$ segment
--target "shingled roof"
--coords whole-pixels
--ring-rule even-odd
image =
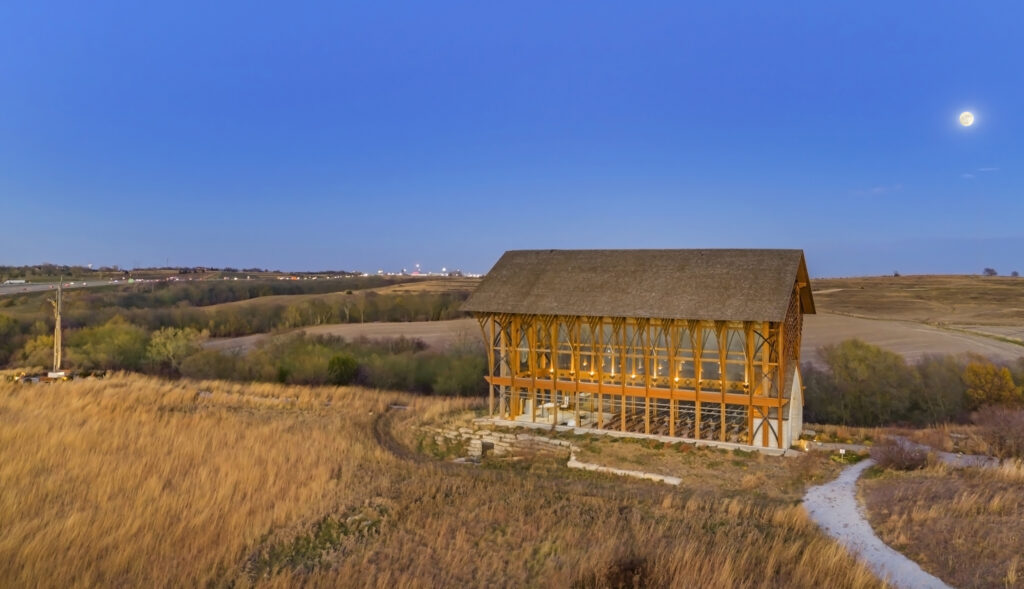
[[[462,307],[466,311],[480,313],[500,313],[752,321],[783,321],[795,282],[809,283],[802,250],[728,249],[687,249],[683,250],[531,250],[509,251],[502,256]],[[809,286],[801,289],[801,305],[803,313],[815,313]]]

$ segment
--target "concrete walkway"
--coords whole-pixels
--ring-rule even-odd
[[[844,470],[836,480],[807,490],[802,504],[810,516],[823,530],[838,541],[857,557],[866,563],[876,575],[895,587],[906,588],[949,588],[941,580],[921,569],[919,565],[884,543],[874,533],[856,497],[856,482],[863,471],[874,464],[873,460],[867,459]]]

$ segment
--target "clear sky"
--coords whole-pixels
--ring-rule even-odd
[[[988,265],[1004,273],[1024,269],[1024,8],[1020,2],[621,2],[274,2],[58,2],[9,0],[0,5],[0,264],[201,265],[295,269],[457,268],[485,272],[505,249],[564,248],[796,247],[805,249],[812,276],[892,273],[977,273]],[[976,113],[973,127],[959,127],[956,116],[966,109]]]

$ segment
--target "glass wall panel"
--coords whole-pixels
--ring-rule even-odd
[[[580,371],[581,379],[589,381],[595,379],[597,367],[594,362],[595,355],[593,334],[591,326],[586,323],[582,323],[579,327],[579,353]]]
[[[539,377],[553,373],[553,367],[551,363],[551,354],[552,350],[551,343],[551,335],[549,329],[540,321],[536,321],[533,327],[535,335],[536,348],[535,351],[536,362],[535,366]]]
[[[633,384],[642,383],[645,372],[643,351],[645,335],[645,331],[633,324],[627,323],[624,328],[625,356],[625,368],[629,384]]]
[[[745,351],[746,343],[745,331],[741,328],[731,327],[726,329],[727,337],[727,356],[726,377],[732,386],[729,388],[742,389],[747,382],[746,365],[746,355]]]
[[[718,337],[715,329],[711,327],[704,327],[701,331],[702,348],[700,377],[702,390],[712,391],[716,391],[720,390],[720,362]]]
[[[560,375],[565,374],[562,378],[575,373],[575,368],[573,356],[572,337],[572,332],[570,326],[564,322],[558,321],[558,368]]]
[[[650,375],[651,373],[651,385],[657,387],[668,388],[671,375],[669,360],[669,346],[668,335],[670,335],[669,330],[660,325],[653,325],[650,327],[651,333],[650,344],[652,345]]]
[[[679,327],[676,331],[677,342],[676,367],[677,387],[690,388],[694,387],[696,376],[696,369],[694,357],[694,349],[693,332],[685,326]]]
[[[517,372],[519,374],[524,374],[529,373],[530,351],[527,327],[526,325],[521,325],[519,332],[520,333],[518,349],[519,365]]]
[[[621,378],[621,373],[619,352],[620,340],[618,330],[609,322],[602,324],[602,339],[601,343],[603,350],[601,359],[602,363],[602,371],[606,380],[614,382]]]

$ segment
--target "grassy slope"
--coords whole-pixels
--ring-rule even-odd
[[[1024,278],[968,276],[903,276],[826,279],[812,280],[818,315],[805,317],[804,359],[814,361],[819,346],[854,337],[914,359],[929,354],[957,354],[973,352],[1001,360],[1011,360],[1024,355]]]
[[[748,587],[809,586],[848,587],[879,586],[869,573],[818,531],[792,501],[747,492],[726,496],[569,470],[554,459],[490,462],[479,468],[400,459],[375,443],[372,426],[386,399],[411,403],[394,427],[408,435],[412,424],[465,406],[466,402],[376,394],[364,390],[164,381],[119,375],[106,381],[79,381],[47,386],[0,385],[0,480],[4,481],[0,502],[0,578],[16,586],[146,586],[309,582],[320,586],[600,586],[641,576],[645,584]]]
[[[1024,326],[1024,278],[968,276],[925,276],[845,278],[813,280],[814,298],[819,311],[849,314],[873,318],[912,321],[931,324],[1006,325]]]
[[[926,570],[957,587],[1024,587],[1024,559],[1021,548],[1024,537],[1024,465],[1007,464],[1001,469],[951,469],[939,466],[911,473],[886,473],[879,478],[863,480],[860,489],[872,525],[883,540],[920,564]]]

